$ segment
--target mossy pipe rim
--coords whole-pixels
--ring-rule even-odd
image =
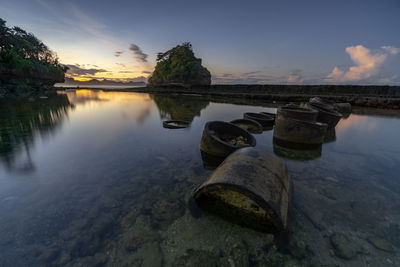
[[[318,114],[318,110],[312,108],[296,106],[288,105],[290,106],[282,106],[277,109],[277,116],[279,117],[283,116],[288,118],[302,120],[307,121],[314,122],[317,120]]]
[[[195,190],[194,194],[194,198],[202,207],[203,197],[208,193],[218,189],[220,186],[231,190],[244,195],[255,202],[262,208],[265,210],[272,210],[273,212],[272,216],[276,220],[270,221],[274,226],[276,230],[272,232],[279,232],[284,231],[284,227],[278,225],[280,224],[285,226],[286,222],[283,222],[280,216],[281,216],[279,209],[274,203],[270,201],[266,201],[260,196],[242,186],[238,186],[234,184],[230,183],[214,183],[216,184],[211,184],[203,187],[201,186]],[[262,228],[256,228],[256,230],[263,232],[271,232],[267,230]],[[205,193],[202,191],[206,190],[209,192]]]
[[[273,125],[275,120],[273,117],[265,114],[248,112],[243,114],[244,119],[249,119],[254,120],[261,124],[264,127]]]
[[[238,125],[239,124],[245,124],[251,126],[253,126],[253,128],[251,131],[250,128],[245,129],[247,128],[241,127],[248,131],[255,134],[264,132],[263,131],[263,126],[258,122],[254,120],[250,119],[237,119],[233,120],[229,123],[232,123],[240,127],[242,126]]]
[[[206,123],[204,128],[203,133],[200,144],[200,149],[208,154],[221,157],[226,157],[233,152],[238,149],[248,147],[254,147],[256,144],[256,140],[252,134],[246,130],[232,123],[221,121],[211,121]],[[225,133],[234,135],[235,136],[244,136],[247,140],[247,144],[242,146],[236,146],[222,140],[217,136],[211,133],[211,130],[217,131],[221,134]]]
[[[321,157],[322,153],[322,144],[317,145],[313,144],[305,144],[293,143],[278,139],[274,137],[273,140],[273,150],[276,155],[289,159],[302,161],[315,159]]]
[[[299,150],[297,151],[306,150],[321,150],[322,146],[322,143],[318,144],[314,143],[310,144],[306,143],[301,143],[288,141],[281,139],[278,138],[274,136],[273,138],[273,142],[274,146],[275,144],[281,147],[288,149]]]
[[[334,102],[324,99],[323,99],[319,97],[313,97],[309,99],[309,102],[314,104],[319,107],[329,110],[334,110],[335,106],[334,107],[335,103]]]
[[[266,112],[260,112],[260,114],[269,116],[275,119],[276,117],[276,113]]]
[[[207,122],[204,129],[208,135],[208,136],[217,141],[229,147],[237,149],[240,148],[247,147],[251,147],[256,145],[256,139],[246,130],[234,124],[229,122],[219,121],[210,121],[212,122]],[[224,125],[227,127],[233,126],[232,127],[240,129],[240,130],[246,139],[247,138],[250,142],[249,144],[243,146],[239,146],[233,145],[220,139],[219,137],[215,135],[210,132],[212,129],[211,130],[212,125],[216,125],[217,124]]]
[[[165,120],[167,121],[163,121],[163,126],[164,128],[173,129],[177,129],[188,128],[190,126],[190,122],[181,120]],[[175,124],[177,125],[174,125]]]
[[[341,113],[342,113],[342,115],[351,113],[352,111],[352,107],[350,103],[335,103],[334,106],[337,111]]]
[[[317,120],[318,121],[322,122],[327,123],[329,128],[334,128],[343,116],[342,114],[335,110],[326,109],[318,106],[313,103],[308,103],[309,106],[315,109],[319,112]]]
[[[273,150],[275,154],[281,157],[297,161],[302,161],[313,160],[321,157],[322,153],[322,150],[316,150],[318,149],[310,150],[297,150],[284,147],[282,147],[274,143],[273,146]]]
[[[327,123],[320,122],[316,122],[305,120],[301,120],[283,116],[279,116],[276,122],[273,136],[277,139],[295,144],[303,144],[310,145],[314,144],[318,145],[323,143],[325,134],[326,134],[328,127]]]

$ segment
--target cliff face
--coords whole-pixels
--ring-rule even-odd
[[[211,85],[211,74],[206,68],[201,65],[202,62],[200,58],[195,57],[190,43],[184,43],[173,48],[164,53],[159,53],[157,57],[157,64],[152,75],[148,80],[150,86],[158,86],[179,85],[183,86],[204,85]]]

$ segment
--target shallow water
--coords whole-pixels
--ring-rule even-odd
[[[0,102],[0,266],[27,266],[50,265],[87,266],[101,265],[124,266],[274,266],[319,265],[360,266],[400,266],[400,228],[400,114],[371,110],[357,110],[347,118],[340,121],[332,138],[317,151],[304,152],[281,150],[273,141],[273,130],[255,135],[258,147],[277,153],[286,162],[294,184],[294,195],[290,241],[237,226],[218,218],[201,212],[190,200],[191,193],[212,173],[203,166],[199,143],[205,122],[212,120],[230,121],[242,117],[244,112],[275,112],[275,104],[262,103],[232,104],[231,100],[192,96],[172,96],[88,90],[71,90],[45,99],[9,100]],[[166,119],[191,121],[190,127],[185,129],[165,129],[161,122]]]

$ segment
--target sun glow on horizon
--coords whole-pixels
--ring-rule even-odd
[[[102,81],[105,80],[126,82],[138,80],[144,80],[148,78],[150,72],[145,68],[124,66],[108,67],[110,68],[104,67],[103,69],[102,65],[86,64],[79,65],[79,64],[70,65],[66,64],[70,68],[65,75],[66,78],[71,78],[79,82],[94,80]]]

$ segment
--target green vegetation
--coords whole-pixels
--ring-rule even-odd
[[[206,68],[201,65],[201,59],[195,57],[190,43],[186,42],[171,49],[164,53],[158,53],[157,58],[157,64],[151,77],[148,79],[149,85],[153,86],[164,85],[181,85],[185,86],[196,85],[209,85],[211,82],[211,74]]]
[[[53,86],[55,82],[63,82],[65,72],[67,68],[59,63],[56,55],[42,42],[31,33],[28,33],[24,30],[18,27],[8,28],[5,21],[0,18],[0,90],[7,92],[16,90],[21,87]]]

